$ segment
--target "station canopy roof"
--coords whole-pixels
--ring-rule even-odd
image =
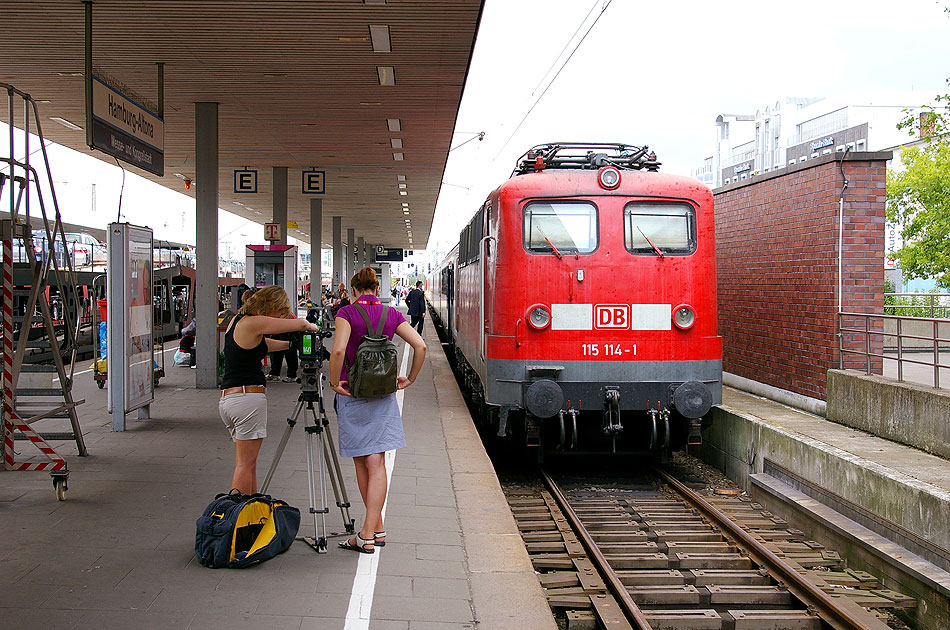
[[[288,219],[299,225],[287,235],[310,242],[310,197],[301,193],[301,170],[325,170],[322,243],[330,247],[332,216],[341,216],[343,229],[352,228],[369,243],[419,250],[426,246],[484,0],[157,1],[95,0],[93,7],[93,62],[96,74],[131,91],[130,98],[158,103],[157,63],[164,62],[164,177],[123,164],[126,168],[174,190],[194,196],[196,187],[208,184],[195,180],[195,102],[219,102],[219,207],[262,224],[272,219],[272,167],[288,167]],[[40,121],[46,139],[114,163],[113,157],[87,148],[84,130],[70,129],[54,118],[86,128],[84,92],[84,4],[78,0],[3,1],[4,38],[0,38],[1,79],[39,100]],[[258,171],[257,194],[234,194],[234,169]],[[407,232],[403,203],[409,203],[412,243]],[[184,178],[195,182],[186,192]]]

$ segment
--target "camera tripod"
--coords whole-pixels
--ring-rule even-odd
[[[291,433],[305,407],[310,415],[305,417],[304,428],[307,438],[307,454],[308,484],[310,500],[309,512],[314,516],[314,537],[303,536],[302,540],[319,553],[326,553],[328,541],[326,519],[329,509],[325,479],[328,473],[334,492],[336,504],[340,509],[346,534],[355,533],[355,521],[349,515],[350,505],[343,482],[340,466],[333,444],[324,404],[323,389],[324,374],[319,370],[322,360],[322,355],[316,363],[304,362],[302,368],[301,391],[292,415],[287,420],[287,424],[270,467],[259,492],[265,493],[275,472]],[[318,468],[314,469],[313,439],[315,435],[320,440],[320,449],[317,456]],[[321,508],[316,508],[316,494],[315,473],[319,478]],[[319,419],[314,404],[319,408]],[[318,527],[318,514],[321,522]],[[331,464],[328,470],[327,461]]]

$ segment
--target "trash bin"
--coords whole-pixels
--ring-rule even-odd
[[[107,299],[98,299],[97,302],[100,312],[100,319],[103,323],[107,321]]]

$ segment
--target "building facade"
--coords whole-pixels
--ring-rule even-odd
[[[935,93],[911,92],[888,92],[871,94],[847,93],[831,97],[811,98],[785,97],[748,114],[720,114],[715,121],[716,133],[712,155],[704,159],[702,165],[692,171],[692,175],[712,188],[716,188],[833,153],[877,151],[907,143],[907,133],[896,126],[907,112],[919,111],[922,104],[933,102]]]

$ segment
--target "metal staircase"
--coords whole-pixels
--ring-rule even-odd
[[[68,475],[66,461],[47,444],[46,440],[75,440],[80,457],[87,454],[75,407],[85,401],[74,401],[71,390],[74,373],[81,308],[76,279],[58,205],[36,104],[31,96],[1,82],[0,87],[8,93],[9,157],[0,157],[0,166],[6,165],[8,173],[0,173],[0,200],[6,186],[11,218],[0,221],[0,241],[2,245],[2,351],[3,355],[2,406],[4,450],[4,467],[8,470],[49,470],[58,499],[65,500]],[[31,121],[39,138],[54,220],[49,219],[39,171],[30,164],[30,143]],[[15,440],[30,440],[49,461],[16,461]],[[70,431],[39,433],[30,425],[51,418],[69,418]],[[39,261],[35,256],[32,222],[45,228],[49,248]],[[27,262],[14,263],[13,253],[15,241],[21,241]],[[38,202],[39,216],[31,216],[31,199],[35,196]],[[22,114],[18,122],[15,104],[22,102]],[[16,160],[17,148],[23,151],[23,161]],[[17,135],[22,137],[22,148],[15,141]],[[58,296],[58,302],[51,302],[52,295]]]

